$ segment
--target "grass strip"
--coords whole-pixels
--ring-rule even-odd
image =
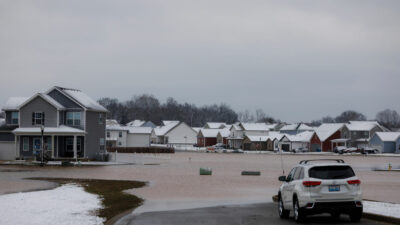
[[[146,182],[135,181],[113,180],[82,179],[62,178],[29,178],[36,180],[42,180],[54,182],[61,184],[74,183],[81,185],[87,192],[92,193],[97,195],[101,198],[103,207],[97,212],[98,216],[106,219],[105,224],[114,217],[129,210],[133,210],[142,204],[143,200],[133,195],[123,192],[124,191],[129,189],[138,188],[145,186]]]

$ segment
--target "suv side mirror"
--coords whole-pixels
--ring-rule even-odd
[[[286,181],[286,176],[281,176],[277,179],[279,179],[279,181],[284,182]]]

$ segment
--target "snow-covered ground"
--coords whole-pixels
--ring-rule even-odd
[[[103,224],[104,219],[96,216],[94,212],[102,207],[101,202],[98,196],[85,192],[83,188],[74,184],[67,184],[51,190],[9,194],[0,196],[0,224],[26,225],[24,224],[37,225],[55,224],[62,225],[73,225],[77,224],[86,225],[98,225]]]
[[[387,216],[391,217],[400,218],[399,211],[400,213],[400,204],[389,203],[381,202],[367,201],[363,201],[364,206],[363,211],[369,213],[370,213]]]

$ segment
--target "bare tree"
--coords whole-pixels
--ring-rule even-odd
[[[376,116],[376,120],[381,124],[389,129],[398,128],[400,127],[400,116],[397,111],[389,109],[385,109],[385,110],[378,112]]]
[[[366,116],[361,113],[351,110],[347,110],[349,111],[345,111],[335,118],[335,122],[340,123],[346,123],[350,121],[364,121],[366,120]]]
[[[246,110],[243,112],[239,112],[238,114],[238,118],[240,122],[254,122],[254,116],[248,111],[250,110]]]
[[[329,116],[325,116],[327,117],[323,117],[321,120],[322,123],[335,123],[335,119]]]

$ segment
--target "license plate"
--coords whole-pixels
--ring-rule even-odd
[[[340,190],[340,185],[329,185],[329,192],[339,192]]]

